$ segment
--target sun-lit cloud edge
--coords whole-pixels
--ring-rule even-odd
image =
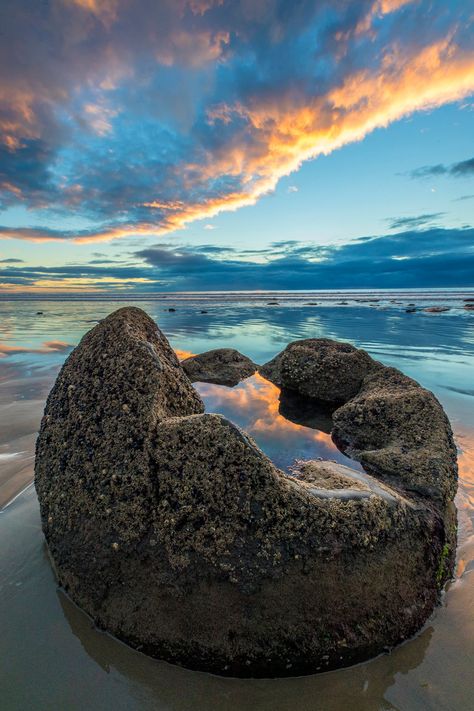
[[[281,178],[295,172],[303,162],[328,154],[350,143],[360,141],[371,132],[418,111],[429,110],[464,98],[474,92],[474,53],[461,50],[454,42],[451,36],[425,47],[407,59],[403,50],[393,45],[384,55],[377,71],[365,69],[350,74],[339,86],[299,107],[282,107],[277,104],[258,103],[254,106],[244,106],[240,104],[216,106],[209,114],[209,120],[229,122],[235,114],[244,119],[250,130],[263,142],[264,150],[258,155],[245,155],[245,149],[235,148],[213,157],[207,166],[184,166],[184,171],[198,169],[200,180],[225,175],[248,175],[241,190],[196,202],[154,200],[143,204],[144,208],[157,212],[157,222],[148,220],[105,225],[94,230],[68,231],[38,227],[0,227],[0,238],[40,242],[72,240],[78,244],[113,240],[134,235],[159,236],[182,229],[195,220],[212,218],[224,211],[234,211],[242,207],[254,205],[262,196],[273,191]]]

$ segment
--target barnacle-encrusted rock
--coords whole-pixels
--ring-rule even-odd
[[[379,451],[383,462],[368,466],[374,477],[328,462],[303,462],[295,477],[280,472],[245,433],[218,414],[202,414],[203,406],[163,335],[142,310],[129,308],[115,312],[87,334],[66,362],[48,399],[37,446],[36,481],[44,531],[59,582],[97,624],[143,652],[197,669],[238,676],[291,675],[330,669],[369,657],[413,634],[428,617],[451,570],[454,547],[455,522],[450,502],[455,488],[455,466],[449,426],[433,397],[401,374],[378,364],[365,379],[352,411],[350,401],[334,414],[339,439],[363,461]],[[391,398],[407,395],[403,415],[418,427],[417,408],[423,407],[441,436],[437,450],[417,485],[417,472],[388,475],[383,458],[385,435],[373,443],[365,427],[364,398],[383,398],[383,376],[387,369],[391,394],[380,415],[394,418]],[[389,446],[421,453],[421,443],[400,420]],[[380,425],[388,434],[391,421]],[[348,423],[356,429],[349,439]]]
[[[381,366],[365,352],[347,343],[342,343],[327,339],[306,339],[292,342],[276,357],[261,367],[259,371],[264,377],[280,387],[292,390],[304,396],[330,402],[345,402],[357,393],[366,374]]]
[[[182,367],[192,382],[204,382],[225,385],[231,387],[236,385],[242,380],[249,377],[255,373],[257,366],[247,357],[234,349],[224,348],[211,350],[198,355],[192,356],[185,359],[181,362]]]
[[[366,470],[391,484],[420,495],[445,502],[453,499],[456,489],[456,451],[449,422],[441,406],[433,394],[423,388],[415,381],[394,368],[384,367],[366,376],[358,394],[333,413],[334,428],[332,435],[338,447],[360,461]]]

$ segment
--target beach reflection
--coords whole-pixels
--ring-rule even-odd
[[[474,433],[465,431],[457,432],[456,440],[459,448],[458,458],[459,474],[459,485],[456,500],[456,504],[458,511],[458,544],[456,576],[463,579],[469,574],[474,573]]]

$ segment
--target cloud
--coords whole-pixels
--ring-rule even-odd
[[[31,0],[5,0],[1,6],[2,41],[0,49],[0,209],[19,204],[32,210],[32,223],[0,228],[0,238],[36,241],[67,240],[90,242],[172,232],[197,219],[210,219],[219,213],[252,204],[275,187],[280,178],[296,170],[302,162],[330,152],[404,116],[466,97],[474,90],[474,59],[469,10],[465,3],[424,0],[362,0],[358,3],[271,0],[237,3],[230,0],[136,0],[55,0],[39,4]],[[64,218],[90,225],[89,229],[51,229]],[[21,61],[13,61],[21,45]]]
[[[7,265],[0,269],[0,290],[7,293],[27,292],[100,292],[120,291],[131,294],[176,290],[202,291],[219,290],[364,288],[460,287],[472,286],[474,270],[474,228],[456,229],[430,227],[422,230],[407,230],[379,236],[365,236],[343,245],[320,245],[292,240],[273,243],[268,249],[239,251],[205,244],[195,248],[188,245],[163,244],[138,250],[133,255],[134,263],[101,265],[94,263],[53,267],[40,266],[36,267]]]
[[[443,164],[439,164],[428,166],[424,166],[414,170],[409,174],[413,178],[420,178],[435,177],[445,175],[456,177],[469,177],[474,175],[474,158],[464,160],[447,166]]]
[[[439,218],[445,215],[444,211],[435,213],[426,213],[418,216],[404,217],[390,218],[386,221],[389,222],[389,229],[393,230],[408,229],[414,229],[425,226],[434,222]]]
[[[9,264],[24,263],[24,260],[16,258],[9,258],[5,259],[1,259],[0,261],[0,264]]]
[[[169,248],[153,247],[136,253],[149,265],[157,270],[157,274],[173,283],[176,289],[202,290],[223,289],[302,289],[402,287],[471,286],[474,269],[474,229],[443,229],[435,227],[419,231],[408,230],[394,234],[357,240],[341,246],[328,245],[316,246],[296,241],[275,244],[269,249],[253,255],[260,261],[237,259],[237,254],[215,256],[211,254],[197,254],[190,248]]]
[[[463,201],[470,200],[474,199],[474,194],[470,194],[472,195],[464,195],[457,198],[453,201]]]

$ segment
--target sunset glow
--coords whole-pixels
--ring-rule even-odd
[[[385,239],[383,222],[399,216],[414,220],[419,232],[435,224],[456,238],[471,225],[472,202],[467,182],[472,176],[469,136],[474,78],[473,18],[464,4],[406,0],[365,0],[359,3],[297,3],[289,13],[287,3],[259,0],[251,6],[219,0],[132,4],[124,0],[54,0],[33,14],[30,0],[6,4],[0,76],[0,290],[6,293],[53,291],[170,290],[197,287],[184,263],[170,275],[168,239],[198,257],[209,242],[202,230],[214,229],[212,247],[221,250],[221,260],[266,264],[275,243],[293,241],[329,250],[365,237]],[[367,183],[361,200],[357,180],[341,189],[336,167],[349,149],[359,157],[351,164]],[[135,271],[129,277],[107,266],[91,269],[97,247],[111,260]],[[163,267],[133,251],[133,246],[163,249]],[[44,268],[75,265],[75,274],[34,275],[31,267]],[[367,172],[362,166],[389,153],[393,144],[400,147],[389,169],[382,158]],[[25,51],[21,62],[10,62],[20,37]],[[445,283],[463,283],[463,274],[447,272]],[[371,197],[387,184],[373,211]],[[437,178],[430,189],[417,175]],[[263,270],[257,282],[273,287]],[[414,282],[411,263],[402,270]],[[234,277],[246,289],[245,272]],[[401,143],[396,136],[403,130],[407,135]],[[323,260],[315,253],[309,263]],[[393,280],[404,281],[398,270]]]

